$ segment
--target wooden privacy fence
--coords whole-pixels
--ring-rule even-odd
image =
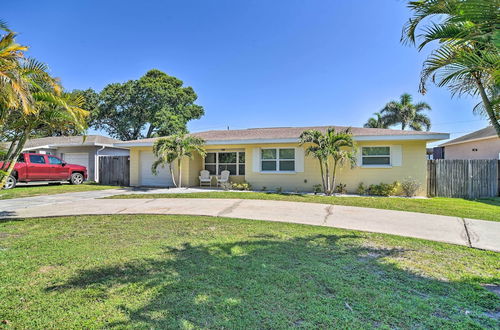
[[[440,159],[438,160],[428,160],[428,195],[432,197],[444,197],[475,198],[499,196],[499,160],[446,160]]]
[[[128,186],[130,183],[130,160],[129,156],[98,156],[98,167],[99,173],[98,177],[101,184],[111,185]]]

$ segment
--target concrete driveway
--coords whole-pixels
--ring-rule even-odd
[[[203,188],[169,188],[131,188],[121,188],[105,190],[95,190],[48,195],[44,195],[10,199],[0,200],[0,216],[25,208],[31,208],[37,206],[52,204],[58,204],[68,202],[76,202],[88,200],[98,199],[115,195],[124,194],[147,194],[180,193],[206,192],[213,191],[220,191],[215,189]]]
[[[29,202],[26,197],[22,206],[15,200],[0,201],[0,218],[17,218],[49,216],[87,215],[110,214],[177,214],[211,216],[216,216],[306,224],[391,234],[424,239],[461,245],[500,252],[500,223],[496,222],[418,213],[323,204],[262,200],[226,199],[191,199],[187,198],[163,199],[94,199],[125,192],[122,189],[81,193],[61,194],[66,196],[53,195],[38,199],[38,204]],[[127,191],[127,193],[137,193],[137,191]],[[30,197],[31,201],[36,197]]]

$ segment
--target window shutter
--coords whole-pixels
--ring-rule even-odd
[[[296,147],[298,148],[295,148],[295,172],[304,172],[304,149],[300,147]]]
[[[252,153],[252,164],[253,172],[260,172],[260,152],[260,148],[253,148]]]
[[[391,165],[394,166],[402,166],[402,146],[400,145],[392,145],[390,151],[391,149]]]

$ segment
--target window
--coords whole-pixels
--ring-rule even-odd
[[[211,175],[220,175],[222,171],[227,170],[230,172],[230,175],[245,175],[245,152],[208,152],[206,155],[204,168],[209,171]]]
[[[43,164],[45,164],[45,157],[41,155],[39,155],[31,154],[33,155],[29,155],[30,163]]]
[[[60,165],[62,164],[62,160],[59,159],[59,158],[52,156],[48,156],[49,162],[49,164]]]
[[[275,148],[271,149],[261,149],[261,171],[265,172],[268,171],[281,171],[286,172],[291,171],[295,171],[295,148]]]
[[[17,161],[19,163],[24,163],[25,161],[24,154],[20,154]]]
[[[362,147],[362,165],[368,165],[366,166],[375,165],[391,165],[390,147]]]

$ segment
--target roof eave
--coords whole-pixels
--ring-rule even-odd
[[[364,135],[354,136],[354,141],[392,141],[396,140],[405,141],[413,140],[434,141],[444,140],[449,138],[449,133],[434,133],[432,134],[419,134],[397,135],[382,135],[378,136],[370,135]],[[283,139],[245,139],[223,140],[210,140],[206,141],[205,145],[222,145],[263,144],[286,143],[299,143],[299,138],[285,138]],[[126,142],[113,144],[116,146],[127,148],[134,147],[146,147],[153,146],[154,142],[152,140],[147,142],[138,142],[128,143]]]
[[[86,147],[90,146],[109,147],[115,147],[115,145],[114,144],[104,143],[90,142],[92,143],[76,143],[54,144],[38,146],[30,147],[22,149],[24,150],[28,150],[45,149],[55,149],[61,147]],[[115,148],[119,148],[121,147],[117,147]]]
[[[382,135],[378,136],[368,135],[364,135],[354,136],[354,140],[359,141],[383,141],[400,140],[405,141],[414,140],[433,141],[437,141],[447,139],[451,136],[447,133],[430,133],[428,134],[416,134],[394,135]]]
[[[491,139],[497,138],[499,138],[495,135],[491,136],[472,139],[465,140],[454,142],[452,141],[454,140],[438,145],[441,147],[452,145],[467,143],[472,142]]]

